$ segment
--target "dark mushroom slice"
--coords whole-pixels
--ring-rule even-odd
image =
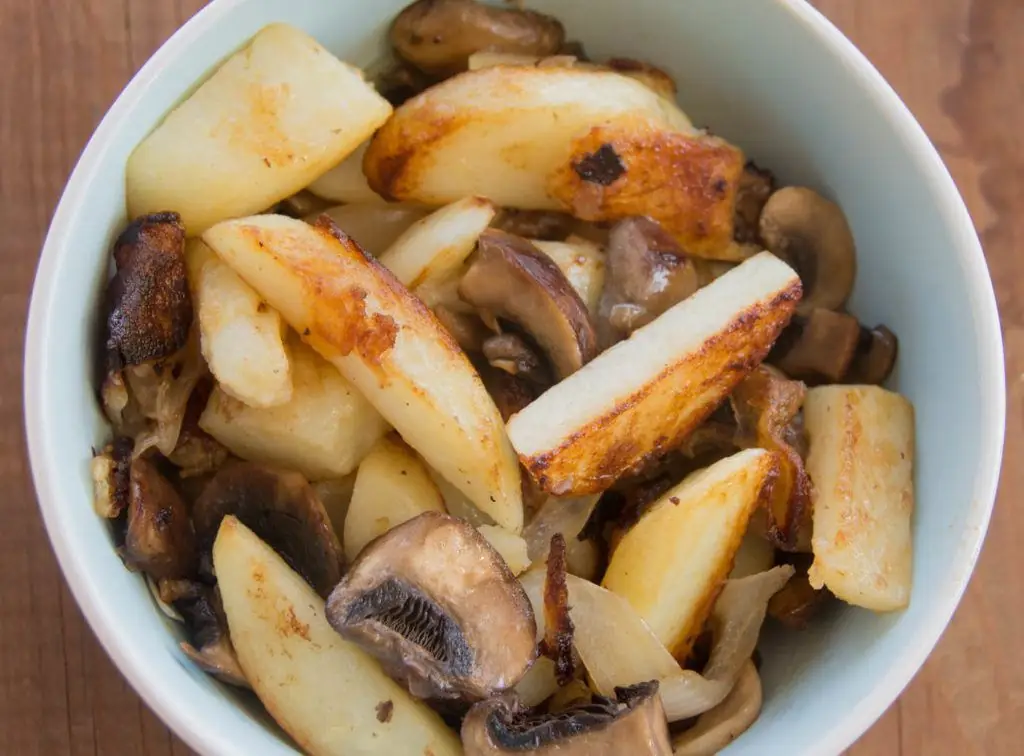
[[[108,519],[116,519],[127,509],[130,499],[130,474],[134,441],[126,437],[117,437],[100,452],[94,454],[91,464],[91,473],[94,491],[94,508],[99,515]]]
[[[861,339],[861,327],[857,319],[847,314],[819,308],[815,308],[804,316],[796,315],[769,354],[768,361],[790,377],[812,383],[838,383],[847,375]]]
[[[522,410],[538,397],[538,388],[524,379],[494,367],[487,362],[476,366],[485,387],[497,406],[504,421],[507,422],[513,415]]]
[[[898,351],[898,340],[895,334],[884,325],[879,325],[872,329],[861,328],[858,344],[848,371],[843,379],[844,384],[881,385],[888,379],[894,369]]]
[[[612,229],[609,237],[605,285],[599,309],[599,324],[602,346],[611,346],[653,320],[674,305],[692,295],[700,287],[697,268],[671,236],[652,220],[640,216],[620,221]]]
[[[596,696],[591,700],[555,713],[537,712],[523,708],[511,697],[499,697],[475,705],[463,722],[461,733],[465,756],[500,756],[508,753],[524,756],[671,756],[672,750],[667,722],[658,692],[658,682],[652,681],[615,690],[616,698]]]
[[[476,314],[463,312],[439,304],[434,307],[434,314],[463,350],[468,354],[480,353],[483,349],[483,344],[493,333]]]
[[[509,208],[504,208],[497,215],[491,225],[492,227],[526,239],[553,241],[563,241],[569,237],[576,228],[577,222],[572,216],[561,212],[528,210]]]
[[[459,284],[459,294],[467,302],[478,308],[515,324],[532,337],[544,352],[560,381],[575,372],[597,355],[597,339],[586,305],[555,263],[527,240],[495,229],[488,229],[480,237],[470,265]]]
[[[791,629],[797,630],[806,628],[811,620],[818,615],[834,596],[826,589],[817,590],[812,587],[805,572],[794,575],[769,601],[767,607],[767,615]]]
[[[116,272],[107,288],[106,350],[107,374],[116,373],[125,367],[168,358],[186,345],[193,319],[193,309],[189,290],[184,256],[185,230],[179,215],[175,213],[158,213],[139,217],[127,226],[115,242],[113,252]]]
[[[568,600],[566,542],[563,533],[557,532],[551,538],[547,559],[544,595],[545,635],[540,644],[540,652],[554,661],[556,678],[559,686],[567,686],[575,677],[575,660],[573,654],[573,636],[575,628],[570,615]]]
[[[513,687],[532,665],[535,655],[536,624],[529,599],[500,556],[476,529],[465,521],[431,511],[404,523],[372,542],[360,555],[327,601],[327,618],[336,631],[377,658],[389,675],[404,684],[414,696],[426,699],[476,701]]]
[[[216,588],[197,582],[181,580],[162,580],[158,585],[160,599],[174,608],[182,617],[189,640],[180,644],[182,652],[201,669],[225,683],[244,688],[250,687],[231,642],[227,623]]]
[[[427,75],[409,63],[399,60],[385,70],[376,80],[376,87],[378,91],[392,106],[397,108],[406,101],[419,94],[437,82],[437,78]]]
[[[302,474],[248,462],[229,462],[213,477],[193,507],[193,516],[200,552],[200,568],[204,577],[213,578],[212,547],[222,520],[226,515],[234,515],[273,549],[322,596],[326,597],[341,578],[342,550],[324,507]]]
[[[482,343],[482,352],[490,365],[513,376],[519,376],[538,384],[549,386],[551,381],[543,361],[521,336],[510,332],[491,336]]]
[[[779,190],[770,196],[761,213],[759,224],[760,237],[767,249],[790,264],[799,273],[803,286],[803,296],[797,311],[806,314],[816,308],[839,310],[844,306],[852,291],[856,274],[856,252],[853,234],[841,208],[810,189],[801,187],[788,187]]]
[[[466,70],[470,56],[476,52],[487,51],[545,57],[555,54],[566,40],[563,25],[555,18],[527,10],[494,7],[470,0],[418,0],[405,8],[395,19],[390,30],[390,40],[397,54],[426,73],[442,77]]]
[[[771,171],[760,168],[751,160],[746,165],[740,177],[737,195],[734,228],[734,239],[741,244],[756,244],[760,242],[759,224],[763,208],[775,189],[775,179]]]
[[[302,190],[297,193],[286,198],[275,205],[269,212],[285,215],[297,219],[303,219],[313,214],[321,212],[331,207],[334,203],[321,198],[307,190]]]
[[[187,506],[178,492],[149,459],[140,457],[132,460],[129,477],[129,498],[127,510],[127,523],[122,553],[124,561],[131,567],[145,573],[156,580],[194,577],[197,569],[196,536]]]

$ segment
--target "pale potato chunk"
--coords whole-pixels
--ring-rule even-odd
[[[305,32],[278,22],[261,29],[244,48],[229,58],[137,147],[128,160],[126,189],[129,216],[169,210],[179,212],[191,237],[222,220],[261,211],[301,189],[343,159],[369,137],[390,116],[392,108],[363,77],[361,71],[338,60]]]
[[[331,202],[346,203],[369,203],[381,205],[385,204],[385,200],[370,188],[363,172],[362,164],[369,142],[365,142],[340,163],[310,183],[307,189],[314,194]]]
[[[685,659],[711,611],[722,583],[728,576],[751,516],[778,470],[778,461],[773,453],[760,449],[742,451],[690,476],[661,497],[626,534],[613,552],[602,585],[627,600],[665,646],[679,659]]]
[[[520,532],[523,520],[521,483],[516,456],[506,435],[502,417],[467,357],[432,313],[385,268],[370,257],[326,219],[314,226],[283,216],[264,215],[222,223],[204,233],[204,241],[266,299],[311,346],[337,367],[423,458],[469,498],[475,506],[512,532]]]
[[[338,227],[355,240],[363,250],[378,258],[392,246],[412,225],[426,216],[429,211],[421,206],[399,203],[353,203],[330,208],[324,211]],[[312,224],[321,213],[316,213],[305,219]]]
[[[874,386],[824,386],[808,390],[803,409],[809,444],[807,470],[814,485],[812,550],[815,558],[808,577],[814,589],[825,587],[845,602],[877,611],[893,611],[909,605],[912,577],[913,462],[915,450],[914,413],[911,403],[899,394]]]
[[[368,543],[397,526],[427,511],[445,512],[444,501],[421,459],[399,438],[390,436],[381,439],[360,464],[344,527],[344,552],[349,562],[353,561]]]
[[[299,339],[292,337],[289,342],[294,390],[292,399],[284,405],[268,408],[252,408],[226,394],[220,387],[215,388],[199,421],[202,428],[239,457],[253,461],[274,464],[298,470],[311,480],[339,478],[354,470],[365,455],[388,430],[388,425],[374,408],[341,374],[337,369]]]
[[[352,754],[434,754],[438,756],[461,756],[462,749],[457,736],[426,704],[415,699],[383,672],[378,663],[353,644],[341,638],[327,622],[323,600],[274,551],[231,515],[224,519],[213,548],[214,567],[233,645],[247,680],[274,720],[311,756],[348,756]],[[389,716],[380,716],[384,706]]]
[[[605,280],[605,255],[597,244],[580,237],[571,237],[564,242],[531,240],[533,244],[556,263],[586,305],[591,314],[596,316]]]
[[[519,535],[510,532],[498,526],[490,525],[480,525],[477,529],[488,541],[491,545],[502,557],[513,574],[517,575],[525,571],[531,564],[526,541]]]
[[[286,403],[292,397],[292,383],[288,352],[284,343],[285,327],[278,313],[264,303],[257,293],[199,239],[192,239],[188,244],[186,251],[189,279],[200,332],[202,353],[213,375],[224,392],[252,407],[271,407]]]
[[[508,433],[523,463],[543,490],[556,495],[596,493],[607,489],[613,482],[647,460],[677,445],[696,428],[764,357],[792,315],[801,292],[800,279],[789,266],[767,252],[749,260],[673,307],[556,385],[508,421]]]
[[[443,208],[412,225],[380,258],[380,262],[392,272],[396,278],[429,306],[433,306],[441,301],[443,295],[460,272],[466,259],[474,249],[481,233],[488,228],[497,210],[491,202],[478,197],[467,197]]]

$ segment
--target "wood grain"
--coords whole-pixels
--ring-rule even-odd
[[[0,228],[4,228],[0,287],[0,507],[0,753],[30,756],[110,754],[165,756],[189,753],[136,698],[100,649],[63,584],[38,518],[25,460],[20,399],[24,316],[40,243],[63,184],[90,133],[123,85],[158,45],[203,4],[200,0],[0,0]],[[1024,452],[1024,258],[1016,251],[1024,247],[1024,5],[1017,0],[819,0],[815,3],[871,58],[913,110],[943,154],[981,232],[1001,309],[1007,356],[1008,401],[1007,460],[1018,460]],[[1018,754],[1024,741],[1024,656],[1016,647],[1024,632],[1024,514],[1015,501],[1024,493],[1024,467],[1010,463],[1004,470],[1000,498],[984,552],[966,598],[935,653],[895,706],[849,752],[855,756],[939,754]]]

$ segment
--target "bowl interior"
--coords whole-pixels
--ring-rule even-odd
[[[529,5],[557,14],[593,57],[633,56],[667,68],[680,83],[680,102],[693,120],[734,141],[785,182],[813,185],[842,204],[856,233],[860,271],[851,310],[867,323],[886,323],[899,335],[901,352],[894,386],[911,398],[917,409],[918,456],[913,599],[908,611],[886,617],[847,608],[796,636],[769,632],[763,645],[765,708],[754,727],[727,750],[733,755],[762,752],[761,743],[783,744],[789,753],[839,753],[897,696],[932,648],[966,584],[988,522],[998,470],[1004,409],[1001,345],[990,284],[971,221],[929,142],[887,86],[837,32],[799,0],[766,1],[540,0]],[[215,684],[180,656],[175,627],[156,610],[142,581],[125,570],[111,547],[109,531],[91,509],[88,452],[108,436],[90,385],[93,335],[110,242],[124,222],[124,165],[133,147],[207,71],[269,21],[283,20],[307,29],[343,59],[365,66],[379,59],[388,22],[407,0],[217,0],[171,40],[142,71],[98,129],[68,187],[43,254],[30,320],[26,399],[31,455],[44,516],[66,576],[102,643],[141,694],[195,749],[209,754],[290,753],[290,748],[252,699]]]

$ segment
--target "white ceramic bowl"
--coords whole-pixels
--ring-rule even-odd
[[[812,8],[799,0],[541,0],[530,5],[557,14],[595,57],[624,54],[665,66],[681,84],[680,102],[695,121],[734,141],[784,180],[816,186],[842,204],[857,236],[860,270],[851,309],[868,323],[885,322],[900,336],[901,350],[895,384],[917,407],[918,457],[913,598],[908,611],[884,617],[852,609],[840,611],[801,635],[767,637],[764,646],[765,707],[755,726],[728,749],[728,754],[837,754],[855,740],[900,693],[934,646],[960,599],[980,549],[993,504],[1001,455],[1005,406],[1000,328],[984,258],[964,205],[932,145],[893,91],[851,44]],[[268,22],[282,20],[303,27],[345,59],[363,66],[379,58],[388,21],[408,0],[214,0],[158,51],[120,96],[90,141],[65,190],[42,254],[29,321],[25,374],[27,429],[35,483],[48,532],[73,593],[109,655],[150,706],[191,746],[203,754],[285,754],[293,751],[258,709],[193,668],[177,651],[176,629],[156,610],[140,578],[126,571],[112,549],[109,529],[91,510],[88,453],[108,436],[90,383],[91,345],[111,242],[124,221],[124,166],[133,147],[214,65]]]

